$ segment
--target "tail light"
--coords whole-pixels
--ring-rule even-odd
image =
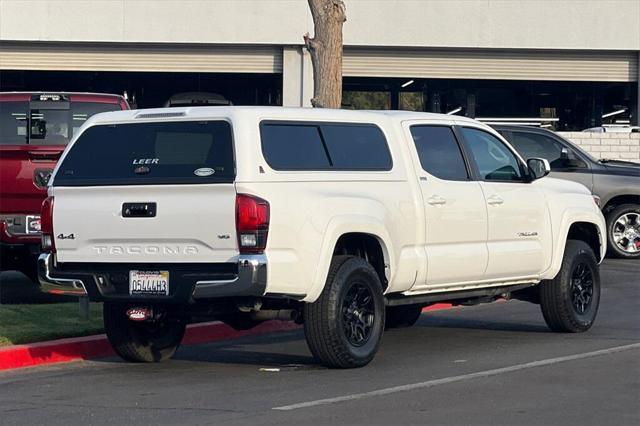
[[[250,254],[262,253],[266,246],[269,226],[270,212],[269,203],[265,200],[254,196],[243,194],[237,194],[236,199],[236,227],[239,249],[241,254]]]
[[[44,200],[41,209],[41,242],[42,250],[46,252],[55,252],[55,246],[53,226],[53,217],[54,197],[50,196]]]

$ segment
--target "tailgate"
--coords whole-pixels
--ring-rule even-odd
[[[205,185],[121,186],[107,187],[57,187],[53,188],[54,203],[53,224],[58,261],[63,262],[159,263],[210,262],[235,262],[238,254],[235,226],[235,189],[233,183]],[[130,212],[125,212],[130,203],[155,207],[155,214]]]
[[[1,213],[20,213],[27,214],[40,213],[40,208],[43,200],[46,196],[46,184],[56,163],[65,146],[34,146],[24,145],[20,146],[14,145],[0,145],[0,199]]]
[[[235,167],[231,126],[224,120],[207,121],[162,121],[100,125],[89,127],[73,142],[53,176],[51,193],[54,197],[53,228],[59,262],[109,262],[113,263],[234,262],[238,254],[235,226]]]

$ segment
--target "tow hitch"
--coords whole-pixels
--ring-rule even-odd
[[[127,309],[126,314],[129,320],[139,322],[146,321],[152,319],[153,315],[153,311],[151,308],[143,307],[136,307]]]

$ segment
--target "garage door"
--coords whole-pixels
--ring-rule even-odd
[[[0,69],[27,70],[105,71],[222,72],[271,73],[282,73],[282,48],[267,46],[259,47],[196,45],[119,45],[56,43],[15,43],[3,42],[0,46]]]
[[[612,52],[489,50],[446,49],[352,48],[348,47],[344,49],[343,72],[345,76],[382,77],[452,78],[467,79],[544,80],[563,81],[607,81],[626,82],[638,80],[638,52]]]

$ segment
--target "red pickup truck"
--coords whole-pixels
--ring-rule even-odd
[[[52,92],[0,92],[0,271],[17,270],[31,278],[36,279],[36,260],[40,250],[40,210],[42,202],[46,197],[46,186],[57,160],[77,129],[92,115],[109,111],[129,109],[129,105],[122,96],[110,94]]]

